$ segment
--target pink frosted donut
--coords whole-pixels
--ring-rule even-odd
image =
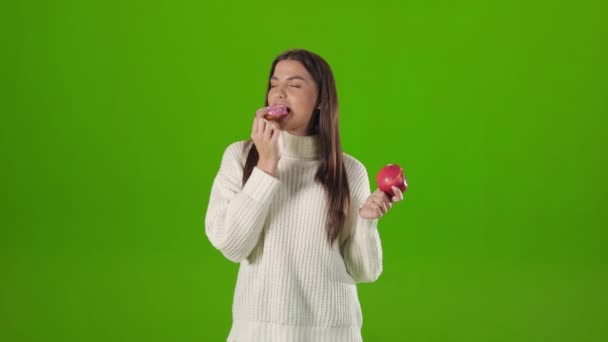
[[[264,117],[268,120],[276,120],[281,118],[288,114],[288,110],[289,111],[287,107],[283,105],[275,105],[269,107],[269,111],[267,115]]]

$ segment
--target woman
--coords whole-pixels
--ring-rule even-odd
[[[330,66],[319,56],[306,50],[297,49],[284,52],[271,65],[265,107],[256,111],[250,140],[233,143],[225,150],[219,171],[213,184],[205,221],[207,235],[211,243],[231,261],[240,263],[233,305],[233,324],[228,338],[229,342],[266,341],[361,341],[362,316],[355,283],[376,281],[382,271],[382,249],[377,227],[378,220],[397,202],[403,199],[401,191],[395,187],[392,199],[379,189],[371,194],[366,168],[357,160],[342,151],[339,134],[337,89]],[[270,106],[283,105],[289,109],[287,115],[276,121],[265,119]]]

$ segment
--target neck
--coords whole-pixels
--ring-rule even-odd
[[[286,157],[286,158],[308,160],[315,160],[320,158],[320,146],[319,137],[317,134],[313,135],[305,136],[296,135],[286,131],[282,131],[279,141],[279,147],[281,155],[281,158]]]

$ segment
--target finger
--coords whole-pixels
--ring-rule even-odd
[[[381,198],[379,194],[377,192],[373,192],[368,198],[368,202],[369,201],[373,203],[377,204],[381,202]]]
[[[257,117],[255,118],[254,118],[252,134],[252,138],[254,136],[258,136],[259,132],[260,121]]]
[[[375,206],[376,208],[377,214],[378,212],[378,217],[382,217],[384,214],[382,210],[379,205],[376,204]]]
[[[262,108],[261,108],[256,111],[256,115],[255,113],[256,118],[263,118],[269,111],[269,107],[267,106]]]
[[[388,208],[384,201],[376,198],[372,198],[373,203],[380,208],[381,212],[382,213],[384,214],[388,209]]]
[[[372,197],[380,200],[384,196],[384,192],[379,189],[375,190],[371,195]]]
[[[279,129],[280,131],[280,127],[279,124],[275,121],[270,121],[271,126],[272,124],[273,129],[278,131]]]
[[[258,132],[257,130],[258,137],[262,138],[264,135],[266,123],[266,120],[263,118],[256,118],[258,122]]]
[[[393,189],[393,193],[395,194],[392,198],[393,202],[397,202],[402,201],[404,197],[402,192],[398,187],[394,186],[391,188]]]
[[[265,119],[263,119],[264,123],[264,133],[263,133],[265,141],[266,140],[270,140],[272,133],[273,128],[271,123]]]
[[[385,204],[386,204],[389,209],[391,208],[393,203],[392,204],[392,199],[385,193],[384,192],[383,200]]]
[[[273,130],[273,135],[271,136],[271,140],[276,141],[277,141],[281,131],[277,123],[276,122],[272,122]]]
[[[376,217],[380,217],[384,215],[383,214],[381,207],[379,205],[372,201],[368,201],[363,207],[365,209],[367,209],[373,212],[374,212]]]
[[[391,198],[383,191],[378,189],[373,195],[374,195],[374,197],[388,205],[391,203]]]
[[[274,132],[272,136],[271,137],[271,141],[273,144],[277,143],[278,140],[280,135],[281,134],[279,130],[274,130]]]
[[[382,197],[383,201],[387,203],[388,204],[392,203],[392,199],[391,198],[388,194],[383,192],[383,196]]]

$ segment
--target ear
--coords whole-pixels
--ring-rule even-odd
[[[321,100],[319,99],[317,99],[317,103],[315,108],[316,110],[320,110],[321,104]]]

